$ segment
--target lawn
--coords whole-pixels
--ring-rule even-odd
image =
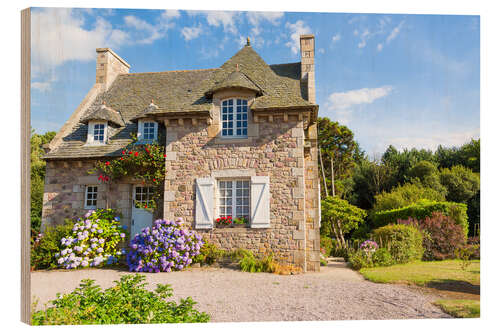
[[[431,290],[449,291],[451,296],[438,300],[434,303],[438,306],[445,312],[457,318],[476,318],[480,316],[480,304],[479,300],[480,282],[480,260],[473,260],[467,269],[463,270],[461,266],[461,261],[457,260],[424,262],[420,261],[386,267],[366,268],[361,269],[360,272],[365,278],[373,282],[382,283],[402,283],[426,287],[422,289]],[[459,299],[455,299],[456,295],[460,295]],[[436,293],[442,297],[443,293]]]
[[[471,264],[466,271],[462,270],[459,260],[446,260],[444,261],[438,261],[424,262],[420,261],[386,267],[364,268],[359,271],[366,279],[374,282],[383,283],[402,283],[413,284],[421,286],[426,286],[437,283],[447,283],[455,281],[475,285],[480,285],[480,260],[473,260]]]
[[[440,307],[445,312],[455,317],[460,318],[480,318],[480,302],[477,300],[453,300],[443,299],[433,303]]]

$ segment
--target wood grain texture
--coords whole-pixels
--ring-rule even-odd
[[[30,71],[31,67],[31,13],[29,8],[21,11],[21,321],[30,325],[31,284],[30,273],[30,171],[30,79],[31,75]]]

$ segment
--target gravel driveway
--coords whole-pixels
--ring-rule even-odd
[[[172,285],[175,299],[191,297],[197,302],[196,309],[209,313],[213,322],[280,321],[327,320],[388,319],[423,318],[449,318],[449,316],[430,303],[434,300],[432,296],[421,294],[401,285],[377,284],[365,280],[357,273],[345,267],[344,263],[330,262],[328,267],[322,267],[321,272],[284,276],[266,273],[247,273],[226,268],[199,268],[181,272],[146,274],[149,289],[154,289],[157,283],[167,283]],[[106,269],[90,269],[74,271],[41,271],[31,273],[32,297],[36,297],[40,300],[38,308],[55,297],[57,292],[68,293],[78,286],[81,279],[88,278],[96,280],[101,287],[106,288],[112,286],[114,280],[118,280],[120,275],[128,272]]]

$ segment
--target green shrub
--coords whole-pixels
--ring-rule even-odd
[[[379,229],[374,230],[374,240],[382,247],[386,248],[389,252],[395,263],[406,263],[415,260],[420,260],[424,252],[423,245],[423,237],[421,232],[416,227],[412,226],[399,224],[400,225],[390,225],[378,228]]]
[[[57,268],[58,265],[56,260],[55,255],[64,249],[66,246],[61,244],[61,239],[72,232],[73,224],[72,220],[65,220],[64,225],[48,226],[43,234],[33,242],[31,249],[31,270],[46,269],[52,269]]]
[[[373,253],[372,258],[371,257],[374,266],[389,266],[394,264],[394,261],[389,251],[385,248],[379,248]]]
[[[195,257],[194,256],[193,263],[197,263],[211,265],[218,261],[221,258],[225,255],[225,251],[221,249],[218,248],[215,244],[204,241],[203,245],[200,249],[200,254]]]
[[[332,238],[325,236],[321,236],[320,241],[320,250],[323,255],[327,256],[327,257],[331,255],[333,247],[333,242]]]
[[[327,266],[328,264],[327,260],[326,260],[322,258],[320,258],[320,266]]]
[[[53,306],[37,312],[32,311],[32,325],[71,325],[94,324],[126,324],[208,322],[210,318],[208,314],[200,312],[193,308],[196,303],[191,298],[181,299],[179,305],[174,301],[167,301],[172,295],[172,288],[168,285],[158,284],[154,292],[146,290],[145,275],[122,275],[119,281],[114,281],[116,286],[103,290],[95,284],[93,280],[82,280],[79,287],[72,292],[61,296],[51,302]]]
[[[415,182],[413,183],[406,183],[391,190],[391,192],[382,192],[381,194],[375,195],[375,203],[372,210],[373,213],[388,210],[400,208],[413,204],[418,201],[424,199],[441,202],[445,200],[445,194],[432,188],[425,187],[419,182]]]
[[[249,272],[253,273],[258,272],[267,272],[272,273],[274,270],[274,260],[272,254],[266,255],[261,258],[256,258],[252,251],[242,249],[238,249],[236,253],[233,254],[233,257],[239,260],[238,264],[241,270],[245,272]]]
[[[371,260],[366,254],[364,251],[360,250],[349,249],[348,252],[348,261],[353,269],[355,270],[359,270],[362,268],[368,268],[373,267],[373,264]]]
[[[374,226],[379,227],[396,223],[399,219],[404,220],[412,217],[419,220],[423,220],[427,217],[431,217],[433,212],[440,212],[452,218],[456,223],[462,227],[465,236],[468,234],[468,226],[467,207],[465,204],[450,202],[440,202],[425,200],[420,200],[414,204],[396,209],[377,212],[372,216]]]

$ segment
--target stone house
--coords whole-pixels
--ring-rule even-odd
[[[306,271],[319,271],[320,226],[317,136],[316,126],[318,107],[315,103],[314,60],[314,35],[301,35],[300,40],[301,62],[269,65],[251,47],[250,42],[219,68],[148,73],[129,73],[130,66],[109,48],[97,48],[96,82],[89,92],[46,149],[46,172],[42,227],[62,223],[65,218],[73,218],[95,208],[115,208],[123,215],[122,222],[134,233],[152,223],[153,216],[147,211],[136,207],[136,203],[146,200],[151,195],[149,187],[133,180],[106,184],[100,182],[97,176],[87,174],[96,161],[120,156],[122,149],[133,141],[130,135],[137,135],[139,142],[162,139],[166,150],[165,161],[164,201],[161,213],[165,219],[183,218],[186,224],[202,233],[206,239],[225,249],[241,247],[262,253],[272,251],[281,262],[295,265]],[[244,228],[220,228],[213,222],[218,216],[246,217],[249,222]]]

